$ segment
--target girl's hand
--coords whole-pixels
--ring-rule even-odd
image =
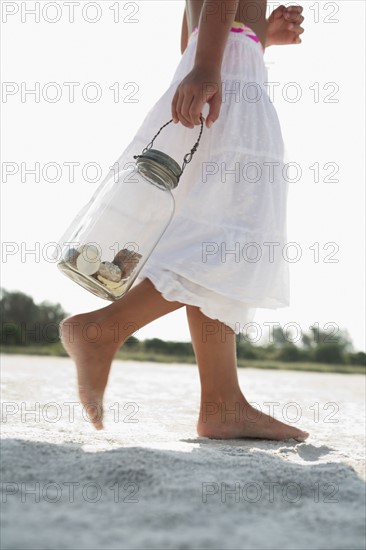
[[[286,8],[285,6],[281,5],[272,12],[267,22],[267,26],[266,47],[273,45],[283,45],[298,44],[302,42],[299,36],[304,30],[301,25],[305,18],[301,15],[304,7],[298,6],[290,6]]]
[[[217,67],[195,66],[180,83],[178,86],[172,101],[172,116],[174,123],[180,122],[186,127],[191,128],[201,123],[200,117],[204,104],[209,102],[209,113],[206,119],[206,124],[207,128],[211,127],[212,123],[218,119],[221,107],[222,100],[221,81],[221,72]]]

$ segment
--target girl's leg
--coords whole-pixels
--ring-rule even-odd
[[[250,405],[240,390],[237,372],[235,333],[229,327],[218,321],[209,318],[202,313],[198,307],[186,305],[188,321],[201,381],[201,404],[197,430],[200,436],[219,439],[240,438],[246,437],[279,440],[293,438],[302,441],[308,437],[308,433],[283,423],[261,412]]]
[[[139,329],[154,320],[183,306],[185,304],[165,300],[148,278],[144,280],[129,291],[118,301],[101,309],[67,318],[61,323],[60,330],[61,340],[70,357],[76,362],[80,399],[83,406],[87,408],[89,418],[97,429],[103,429],[103,395],[107,384],[109,372],[114,355],[126,339]]]

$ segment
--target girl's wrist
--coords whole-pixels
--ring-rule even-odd
[[[193,68],[198,71],[207,72],[207,71],[220,73],[221,69],[221,64],[217,62],[213,62],[212,59],[208,60],[204,59],[196,59],[193,64]]]

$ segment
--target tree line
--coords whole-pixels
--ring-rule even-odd
[[[277,360],[287,362],[309,362],[339,364],[366,365],[366,354],[361,351],[355,351],[347,330],[340,330],[331,334],[315,326],[303,333],[299,341],[294,342],[293,335],[284,332],[282,328],[278,326],[273,328],[271,341],[265,344],[253,343],[249,337],[241,334],[236,336],[237,357],[250,360]],[[68,314],[59,303],[55,304],[45,301],[39,304],[35,304],[33,298],[21,292],[9,292],[4,289],[0,289],[1,320],[0,339],[2,346],[45,346],[59,343],[59,324]],[[139,352],[145,352],[177,357],[194,357],[194,351],[191,342],[164,341],[158,338],[140,340],[132,335],[124,344],[124,349]]]

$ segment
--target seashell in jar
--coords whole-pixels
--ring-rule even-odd
[[[79,256],[79,252],[74,248],[69,248],[63,256],[63,258],[62,258],[64,262],[67,262],[75,266],[76,264],[77,257]]]
[[[101,262],[100,254],[97,248],[93,245],[84,245],[78,249],[79,255],[76,260],[76,266],[78,270],[82,273],[86,275],[92,275],[96,273],[100,268]]]
[[[126,249],[121,249],[116,255],[112,263],[119,267],[122,273],[122,278],[129,277],[139,262],[142,257],[142,255],[134,251]]]
[[[119,282],[121,279],[121,274],[122,276],[121,270],[118,266],[113,263],[106,261],[102,262],[99,268],[97,275],[99,275],[108,280],[114,282]]]
[[[123,285],[123,281],[121,280],[118,282],[114,282],[98,274],[97,277],[97,279],[101,282],[107,287],[111,290],[113,290],[117,289]]]

